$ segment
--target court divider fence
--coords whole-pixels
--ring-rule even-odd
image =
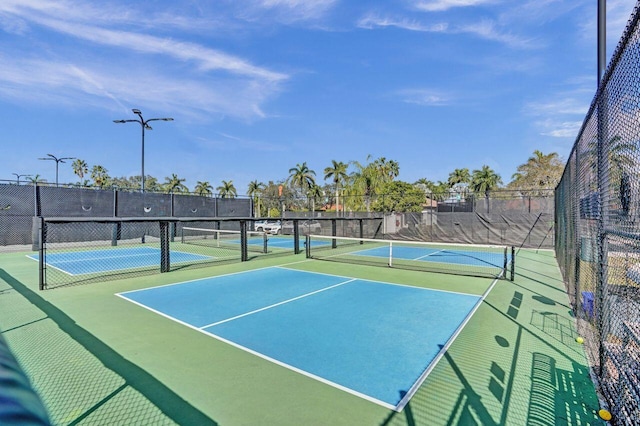
[[[591,105],[570,155],[562,178],[556,189],[556,256],[562,271],[580,336],[584,339],[585,347],[597,387],[603,400],[613,414],[612,425],[636,425],[640,416],[640,124],[640,94],[638,90],[640,78],[640,54],[639,1],[620,41]]]
[[[304,248],[304,236],[310,234],[356,237],[382,238],[382,218],[338,218],[309,221],[303,218],[288,220],[271,229],[272,233],[256,232],[256,222],[262,218],[214,218],[206,217],[112,218],[84,218],[38,217],[36,221],[37,232],[34,241],[38,252],[27,255],[39,264],[39,288],[43,290],[64,286],[98,282],[214,265],[218,263],[250,261],[268,256],[272,256],[301,253]]]
[[[449,244],[411,241],[313,235],[306,235],[306,257],[310,259],[375,266],[379,266],[420,271],[514,280],[515,268],[515,247],[460,244]]]

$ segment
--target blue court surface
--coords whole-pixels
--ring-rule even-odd
[[[275,267],[262,269],[123,293],[118,295],[150,310],[277,364],[391,409],[401,410],[426,377],[451,341],[479,304],[480,296],[434,290]]]
[[[160,249],[151,247],[130,247],[126,248],[120,248],[80,251],[54,253],[46,255],[46,261],[47,267],[52,267],[70,275],[79,275],[148,267],[159,267]],[[190,262],[202,260],[210,260],[212,257],[170,250],[170,261],[173,263]],[[27,256],[35,260],[39,259],[38,253]]]
[[[434,262],[485,267],[497,267],[502,268],[504,265],[504,253],[484,251],[473,251],[461,250],[419,247],[403,246],[393,246],[392,250],[393,258],[398,259],[429,262]],[[382,257],[389,258],[389,247],[385,246],[352,252],[351,254],[362,256]],[[511,263],[511,256],[508,252],[507,262]]]
[[[267,247],[270,248],[293,250],[294,246],[294,240],[293,236],[280,236],[268,235]],[[263,237],[249,237],[247,242],[249,246],[263,247],[264,243]],[[312,246],[324,246],[330,244],[330,242],[313,240],[311,242]],[[241,243],[239,238],[237,239],[229,240],[225,240],[225,243],[237,244],[239,247]],[[304,247],[306,243],[306,237],[299,237],[299,247]]]
[[[294,236],[274,236],[272,235],[268,237],[268,247],[280,248],[285,249],[294,249]],[[312,246],[325,246],[331,243],[324,241],[312,240],[311,242]],[[306,238],[303,236],[299,238],[299,247],[304,248],[306,243]]]

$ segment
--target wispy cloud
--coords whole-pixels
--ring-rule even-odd
[[[451,104],[452,100],[452,97],[440,91],[428,89],[404,89],[396,92],[396,96],[400,97],[403,102],[423,106],[443,106]]]
[[[434,12],[446,11],[453,8],[477,6],[495,2],[495,0],[420,0],[413,3],[413,7],[421,11]]]
[[[521,37],[516,35],[501,31],[495,22],[490,20],[483,20],[479,22],[457,25],[452,25],[446,22],[442,22],[431,24],[426,24],[416,19],[385,17],[374,14],[367,14],[356,23],[359,28],[368,29],[394,27],[410,31],[452,34],[470,34],[486,40],[497,42],[515,48],[532,49],[540,46],[534,39]]]
[[[527,104],[525,108],[525,112],[531,115],[548,115],[567,114],[586,115],[589,107],[588,96],[580,98],[567,94],[567,97],[555,100],[551,100],[546,102],[532,102]]]
[[[39,0],[4,0],[0,5],[0,27],[20,40],[22,34],[27,34],[36,27],[50,31],[57,37],[61,35],[92,44],[84,52],[65,53],[64,47],[45,44],[37,57],[14,56],[16,47],[9,45],[0,46],[0,58],[4,55],[3,66],[0,70],[0,90],[5,96],[19,101],[68,103],[81,102],[110,109],[115,103],[119,108],[127,102],[162,105],[194,115],[206,115],[217,114],[247,119],[266,116],[261,105],[281,90],[281,83],[288,79],[289,75],[256,65],[243,58],[195,43],[140,32],[119,30],[120,25],[130,27],[130,21],[140,15],[140,11],[110,15],[93,7],[91,3],[64,1],[54,2]],[[103,62],[101,49],[110,49],[108,56],[118,54],[118,61]],[[7,19],[20,23],[8,28]],[[139,54],[147,55],[147,59],[141,61]],[[145,25],[156,25],[147,21]]]
[[[385,17],[382,17],[372,14],[362,17],[357,23],[357,27],[365,29],[374,29],[377,27],[381,28],[390,27],[395,27],[406,30],[424,32],[446,32],[448,28],[448,23],[438,23],[430,25],[425,25],[414,19]]]
[[[541,135],[559,138],[575,138],[588,111],[595,88],[589,90],[586,85],[580,84],[574,89],[553,94],[550,98],[540,102],[530,102],[526,104],[523,111],[526,115],[535,117],[533,125]],[[576,80],[580,82],[585,79],[579,78]]]
[[[266,18],[271,21],[287,24],[299,22],[313,21],[321,19],[338,3],[338,0],[247,0],[237,2],[237,15],[243,19],[254,21],[260,20],[264,24]]]
[[[542,129],[541,134],[547,136],[558,138],[576,138],[582,125],[582,121],[558,121],[550,119],[548,120],[536,122],[537,126]]]

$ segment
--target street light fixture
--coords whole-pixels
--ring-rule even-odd
[[[21,184],[20,183],[20,178],[23,177],[31,177],[31,175],[29,174],[25,174],[11,173],[17,177],[17,185]]]
[[[37,159],[42,160],[48,160],[55,161],[56,163],[56,187],[58,187],[58,173],[59,163],[65,163],[64,159],[65,160],[69,160],[76,159],[76,157],[63,157],[59,158],[51,154],[47,154],[48,157],[40,158]]]
[[[173,121],[173,118],[153,118],[145,120],[143,119],[141,111],[138,109],[132,109],[132,112],[137,115],[140,119],[116,120],[112,120],[116,123],[121,123],[136,122],[140,124],[142,129],[142,151],[141,156],[142,160],[141,181],[141,192],[144,192],[145,184],[144,160],[145,158],[145,129],[152,130],[152,127],[148,123],[152,121]]]

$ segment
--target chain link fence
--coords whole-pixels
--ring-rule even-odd
[[[554,199],[554,190],[540,189],[528,191],[502,190],[478,194],[467,192],[453,191],[436,194],[430,193],[421,207],[423,211],[412,213],[400,212],[350,211],[348,206],[353,205],[365,206],[367,199],[370,205],[376,205],[377,200],[383,200],[385,195],[366,197],[344,196],[337,210],[335,204],[315,204],[316,210],[305,210],[306,206],[312,206],[311,200],[306,198],[293,200],[289,198],[260,200],[256,197],[255,204],[280,206],[280,209],[272,210],[273,218],[281,219],[306,217],[311,219],[342,218],[363,218],[384,217],[382,232],[384,238],[400,240],[468,244],[482,244],[514,246],[518,248],[553,249],[555,244]]]
[[[37,242],[35,236],[38,229],[34,218],[41,217],[89,218],[130,217],[138,218],[149,217],[182,217],[186,218],[203,217],[251,217],[253,212],[252,200],[248,198],[220,198],[182,194],[172,194],[147,192],[143,193],[123,190],[106,190],[77,187],[61,187],[42,185],[17,184],[6,181],[0,183],[0,251],[37,250]]]
[[[608,404],[613,415],[612,423],[618,425],[637,425],[640,418],[640,287],[640,51],[639,7],[637,4],[633,15],[615,52],[584,122],[556,191],[556,252],[576,319],[579,335],[584,336],[585,348],[602,396]]]

